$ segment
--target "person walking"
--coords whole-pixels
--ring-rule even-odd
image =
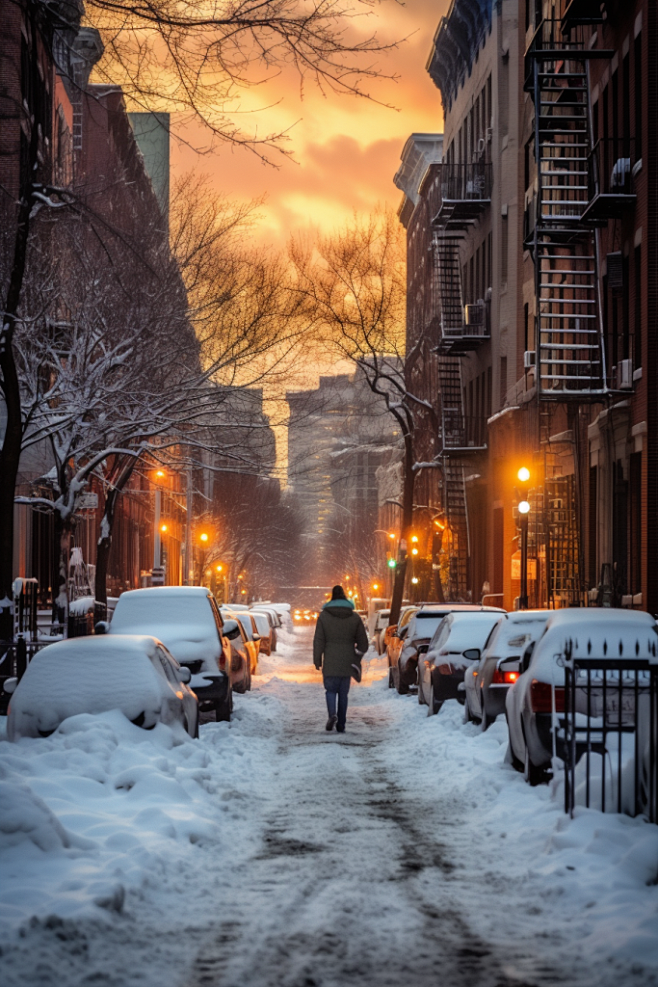
[[[352,667],[356,659],[368,650],[368,639],[361,617],[356,613],[353,602],[347,599],[341,585],[333,586],[331,600],[324,604],[316,625],[313,646],[313,659],[316,670],[322,669],[328,714],[326,730],[331,732],[335,725],[338,733],[345,731],[347,709]]]

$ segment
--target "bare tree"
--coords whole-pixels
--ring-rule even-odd
[[[302,83],[309,77],[326,89],[367,96],[361,81],[378,77],[379,69],[361,60],[386,49],[372,36],[362,37],[349,26],[358,11],[349,0],[241,0],[235,3],[206,3],[201,0],[87,0],[86,23],[99,29],[108,56],[98,71],[108,82],[122,84],[129,100],[139,108],[187,110],[203,121],[220,141],[247,146],[261,155],[268,149],[281,146],[286,134],[246,134],[229,114],[239,110],[239,94],[292,66]],[[44,82],[40,51],[57,52],[58,69],[65,74],[74,60],[72,46],[79,31],[81,10],[78,4],[51,4],[36,0],[10,0],[23,14],[26,45],[14,67],[14,75],[21,80],[21,92],[7,109],[21,121],[21,165],[17,193],[11,192],[3,203],[2,228],[7,231],[1,276],[3,299],[0,333],[0,388],[4,405],[4,431],[0,453],[0,640],[12,634],[13,503],[23,439],[24,418],[14,342],[19,321],[34,318],[25,305],[24,286],[35,218],[45,207],[56,219],[71,202],[67,188],[55,181],[50,156],[50,96]]]
[[[404,443],[402,500],[400,506],[402,527],[391,607],[390,624],[397,623],[403,597],[407,563],[407,547],[410,541],[413,521],[415,479],[420,468],[432,465],[416,462],[415,445],[416,420],[418,409],[431,417],[436,428],[435,408],[415,395],[412,388],[413,370],[421,349],[419,343],[410,352],[405,352],[405,308],[406,286],[404,231],[391,211],[375,213],[362,222],[358,218],[334,235],[320,238],[312,248],[293,242],[291,252],[299,280],[299,290],[305,297],[326,346],[342,357],[351,360],[361,373],[373,392],[381,396],[400,429]]]

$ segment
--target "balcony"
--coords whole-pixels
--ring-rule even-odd
[[[487,449],[487,417],[465,416],[460,412],[447,410],[444,414],[442,452],[473,453]]]
[[[490,305],[486,302],[481,300],[477,302],[465,305],[463,309],[463,318],[462,325],[454,326],[441,325],[441,337],[439,349],[442,353],[457,355],[475,349],[484,341],[490,339]]]
[[[601,0],[571,0],[567,4],[562,20],[562,29],[563,33],[569,33],[575,26],[596,24],[603,22],[602,6],[604,6]]]
[[[636,163],[635,140],[631,138],[607,138],[598,141],[588,157],[588,203],[581,217],[583,221],[599,221],[620,218],[635,205],[636,199],[633,174]]]
[[[492,164],[485,162],[469,164],[444,164],[441,177],[441,199],[436,219],[437,223],[445,228],[464,229],[469,225],[490,205],[492,182]]]

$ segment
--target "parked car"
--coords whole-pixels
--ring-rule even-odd
[[[487,729],[500,714],[504,714],[506,693],[519,676],[522,654],[529,643],[540,636],[552,611],[546,610],[528,610],[512,612],[501,616],[489,635],[479,662],[467,671],[464,679],[465,691],[465,718],[482,724],[483,731]]]
[[[390,614],[390,608],[377,611],[372,622],[371,642],[379,655],[384,654],[384,638],[386,629],[388,625]]]
[[[558,755],[557,719],[564,710],[564,656],[568,645],[573,648],[573,654],[617,661],[624,658],[648,657],[647,648],[653,646],[658,629],[654,617],[646,612],[607,608],[557,610],[551,613],[542,634],[535,644],[530,644],[523,655],[520,675],[506,695],[506,714],[509,727],[509,759],[518,770],[523,771],[527,781],[533,786],[548,779],[554,750]]]
[[[116,634],[148,634],[161,639],[180,664],[190,669],[192,675],[191,686],[198,695],[200,712],[214,712],[217,720],[230,720],[233,691],[245,691],[248,687],[249,669],[239,653],[232,651],[231,640],[237,629],[234,625],[225,625],[213,596],[208,589],[198,586],[167,586],[144,588],[123,593],[118,600],[109,630],[110,636]]]
[[[260,650],[265,654],[270,655],[276,651],[277,636],[276,632],[280,622],[275,611],[257,608],[251,608],[250,612],[254,615],[259,633],[261,636],[261,646]]]
[[[389,688],[393,688],[395,684],[393,672],[393,665],[397,665],[408,632],[411,619],[415,613],[419,610],[419,606],[408,606],[401,609],[400,616],[398,624],[388,628],[385,637],[385,645],[389,668],[388,684]]]
[[[150,730],[159,722],[171,725],[178,723],[192,736],[198,736],[198,699],[189,687],[191,674],[188,668],[180,666],[162,642],[151,636],[114,634],[73,638],[48,645],[36,654],[19,682],[9,679],[4,687],[12,692],[7,721],[7,737],[11,742],[26,737],[48,737],[66,718],[82,713],[96,714],[118,708],[137,726]]]
[[[409,621],[408,630],[399,656],[391,655],[391,669],[388,675],[392,675],[394,684],[400,694],[408,693],[410,686],[417,684],[417,674],[419,657],[427,652],[430,642],[442,620],[449,614],[455,612],[488,612],[500,614],[506,612],[499,608],[482,606],[477,604],[429,603],[422,605]]]
[[[271,655],[271,629],[267,614],[251,609],[249,612],[255,625],[256,631],[260,638],[259,647],[259,654]]]
[[[268,606],[275,610],[279,615],[281,619],[283,628],[288,632],[292,634],[294,630],[290,604],[286,603],[269,603]],[[315,615],[317,619],[317,612]]]
[[[492,629],[501,617],[497,612],[480,610],[452,612],[445,617],[433,635],[426,654],[418,663],[418,701],[428,705],[428,716],[437,714],[447,699],[458,699],[464,703],[464,676],[471,666],[479,661],[483,647]]]
[[[232,645],[239,652],[249,669],[249,690],[251,687],[251,676],[258,673],[258,658],[260,639],[251,614],[248,610],[242,611],[238,610],[234,611],[231,607],[222,607],[221,612],[224,619],[235,619],[239,626],[239,635],[235,635]]]

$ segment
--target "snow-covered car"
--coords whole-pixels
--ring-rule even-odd
[[[81,713],[96,714],[119,708],[134,725],[150,730],[159,722],[171,725],[178,723],[192,736],[198,736],[198,699],[188,685],[191,675],[188,668],[180,666],[161,641],[151,636],[117,635],[76,637],[49,645],[36,654],[12,694],[7,718],[7,737],[12,742],[24,737],[46,737],[53,733],[65,719]]]
[[[109,630],[109,634],[148,634],[161,639],[180,664],[189,668],[192,674],[191,686],[197,694],[201,712],[214,712],[217,720],[229,720],[232,707],[232,691],[245,691],[248,686],[249,670],[239,652],[233,652],[230,642],[232,628],[223,626],[222,618],[213,596],[207,588],[198,586],[166,586],[144,588],[123,593],[119,598]]]
[[[418,660],[418,701],[428,706],[428,716],[437,714],[447,699],[464,699],[464,676],[471,667],[479,661],[483,647],[492,629],[500,618],[499,612],[481,610],[475,611],[461,611],[448,614],[442,621],[433,635],[426,654]]]
[[[276,651],[278,640],[278,631],[282,626],[282,621],[280,616],[277,611],[272,608],[268,605],[263,604],[253,605],[251,609],[266,614],[270,625],[270,639],[271,653]]]
[[[409,628],[408,626],[412,616],[419,610],[418,606],[409,605],[401,608],[398,624],[388,628],[385,633],[385,647],[389,668],[388,684],[389,688],[393,688],[395,684],[392,669],[393,664],[398,662],[401,651]]]
[[[527,647],[522,659],[520,676],[508,691],[506,698],[506,713],[509,729],[509,759],[517,769],[524,772],[527,781],[534,785],[547,780],[553,754],[558,754],[558,715],[564,711],[564,656],[568,646],[573,649],[573,654],[617,661],[624,658],[649,657],[648,648],[655,643],[657,630],[655,618],[646,612],[607,608],[565,609],[552,612],[539,639]]]
[[[371,642],[379,655],[384,654],[384,638],[386,630],[388,626],[390,614],[390,609],[382,609],[377,612],[373,621],[371,636]]]
[[[394,685],[400,694],[406,694],[411,686],[417,683],[417,676],[419,657],[425,654],[439,625],[446,616],[454,612],[488,612],[500,614],[506,612],[500,608],[496,608],[474,604],[434,603],[436,604],[423,604],[417,612],[412,615],[408,625],[408,630],[404,639],[403,646],[398,654],[391,654],[389,675],[393,680]]]
[[[247,688],[251,690],[251,676],[258,673],[259,636],[256,630],[251,613],[247,610],[234,610],[232,605],[220,608],[224,621],[235,620],[238,626],[237,632],[231,636],[231,645],[233,650],[239,653],[248,670],[249,681]]]
[[[249,611],[255,623],[260,640],[259,653],[266,655],[272,654],[272,637],[274,630],[267,613],[251,608]]]
[[[479,662],[467,671],[464,678],[465,692],[465,718],[481,723],[485,731],[498,716],[505,713],[505,696],[510,687],[519,678],[521,659],[524,651],[529,644],[540,636],[552,611],[546,610],[528,610],[512,612],[502,616],[492,630],[486,643]]]
[[[279,615],[282,623],[282,627],[289,633],[292,634],[294,630],[290,604],[286,603],[269,603],[268,606],[276,611]]]

